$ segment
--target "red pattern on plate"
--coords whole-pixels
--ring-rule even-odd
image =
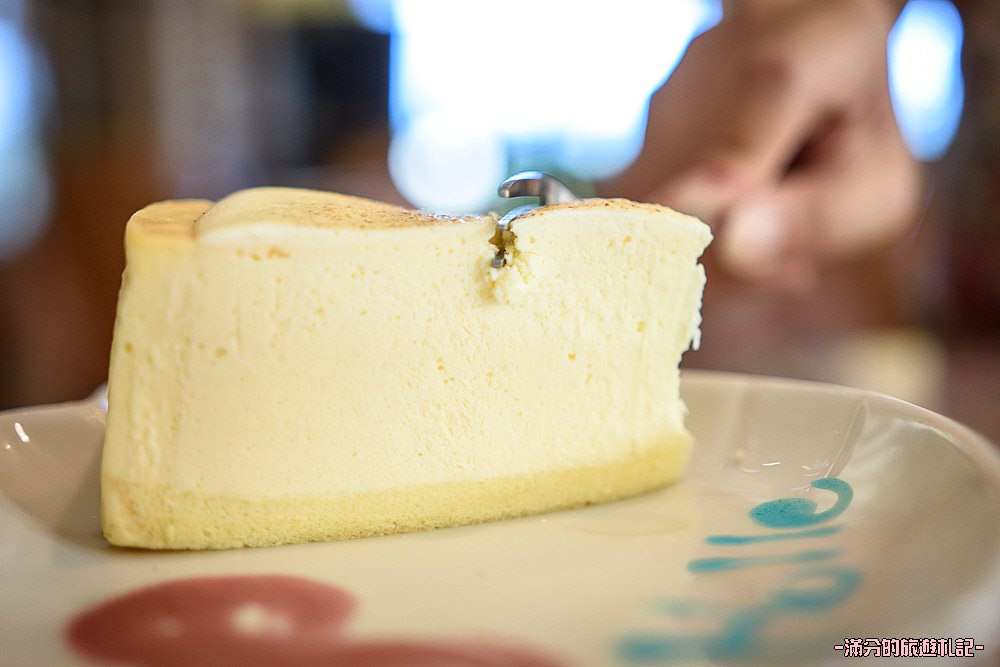
[[[482,642],[390,638],[355,641],[340,634],[356,605],[354,598],[343,590],[326,584],[286,575],[247,575],[191,578],[146,587],[106,601],[88,609],[72,619],[66,630],[67,641],[77,653],[92,660],[152,667],[238,664],[250,667],[281,664],[374,667],[554,667],[558,664],[531,651]]]

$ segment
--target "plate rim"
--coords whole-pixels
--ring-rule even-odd
[[[829,392],[870,400],[888,406],[904,417],[937,430],[946,436],[948,443],[956,448],[971,461],[995,489],[1000,499],[1000,443],[995,443],[971,428],[949,417],[906,400],[879,391],[820,381],[771,375],[752,374],[710,369],[681,368],[682,392],[685,378],[697,384],[737,383],[781,389],[824,393]]]

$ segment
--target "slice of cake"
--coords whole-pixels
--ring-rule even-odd
[[[679,395],[678,362],[698,333],[704,273],[697,260],[711,238],[707,225],[669,209],[621,200],[592,200],[542,207],[514,221],[511,235],[495,235],[496,217],[445,218],[337,194],[267,187],[239,192],[218,202],[176,201],[154,204],[134,214],[126,230],[127,265],[119,302],[111,360],[107,425],[102,472],[102,520],[109,542],[151,548],[222,548],[344,538],[477,522],[617,499],[661,486],[682,474],[691,444]],[[491,268],[499,242],[505,245],[506,266]]]

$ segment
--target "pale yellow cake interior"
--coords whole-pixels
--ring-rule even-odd
[[[267,187],[240,192],[219,202],[179,201],[154,204],[133,215],[126,232],[127,265],[118,307],[109,383],[109,407],[102,473],[102,518],[106,536],[113,544],[157,548],[220,548],[342,538],[482,521],[611,500],[662,486],[681,475],[691,446],[678,393],[680,356],[697,336],[704,273],[697,259],[711,238],[706,225],[665,208],[616,200],[593,200],[542,208],[516,221],[507,244],[508,266],[493,270],[495,216],[456,218],[433,216],[343,195]]]

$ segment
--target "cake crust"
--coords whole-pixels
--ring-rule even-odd
[[[222,549],[356,538],[478,523],[613,501],[633,496],[674,482],[685,466],[691,442],[682,434],[677,440],[627,459],[605,464],[507,478],[408,486],[348,496],[298,497],[292,495],[256,502],[232,496],[207,496],[192,492],[180,492],[168,486],[147,487],[111,478],[104,479],[119,515],[106,518],[108,540],[117,545],[157,549]],[[148,522],[150,516],[160,517],[156,522]]]

